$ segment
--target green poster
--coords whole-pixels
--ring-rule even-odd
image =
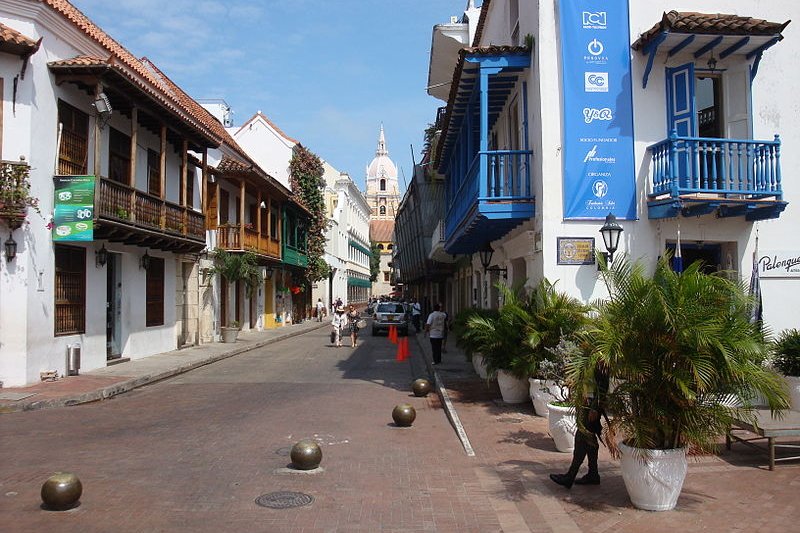
[[[93,241],[95,176],[55,176],[54,181],[54,218],[52,234],[54,241]]]

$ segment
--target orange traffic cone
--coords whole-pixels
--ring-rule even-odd
[[[403,350],[404,360],[409,358],[408,357],[410,356],[408,340],[408,337],[404,337],[402,340],[402,346]]]
[[[406,360],[409,356],[408,340],[407,338],[403,338],[399,340],[398,345],[396,360],[401,362]]]
[[[390,326],[388,335],[389,339],[393,344],[397,344],[398,338],[398,336],[397,331],[395,326]]]

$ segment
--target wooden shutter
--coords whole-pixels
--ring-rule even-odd
[[[82,248],[60,245],[55,245],[54,250],[55,261],[54,330],[55,336],[85,333],[86,295],[86,250]]]
[[[160,326],[164,324],[164,280],[165,276],[164,259],[151,256],[146,274],[146,327],[156,326]]]

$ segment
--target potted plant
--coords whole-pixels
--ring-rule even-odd
[[[238,338],[238,334],[241,328],[239,322],[233,319],[228,326],[222,326],[221,329],[222,343],[235,343]]]
[[[550,356],[539,363],[539,374],[541,378],[541,394],[545,396],[549,433],[554,442],[556,448],[559,452],[572,453],[575,445],[575,436],[577,429],[576,410],[570,398],[567,369],[573,355],[579,348],[577,343],[563,336],[557,346],[548,349]]]
[[[800,411],[800,330],[794,329],[790,329],[782,332],[773,345],[773,366],[779,373],[783,374],[788,386],[791,400],[791,410]]]
[[[576,298],[556,290],[555,285],[544,278],[531,292],[528,299],[528,307],[530,311],[531,319],[528,325],[526,341],[532,351],[532,357],[537,363],[529,380],[530,384],[529,393],[537,415],[547,417],[549,411],[548,404],[552,401],[562,401],[566,399],[563,371],[565,353],[556,350],[564,339],[569,339],[586,324],[589,307]],[[545,378],[541,370],[542,363],[549,360],[555,364],[547,369],[557,380]],[[557,395],[551,392],[558,391]]]
[[[476,314],[468,317],[463,338],[482,354],[486,363],[488,377],[496,377],[503,400],[507,403],[521,403],[529,400],[527,379],[531,372],[532,359],[529,347],[525,344],[526,324],[530,319],[521,291],[515,291],[502,284],[497,284],[498,289],[503,293],[504,305],[493,315]]]
[[[214,253],[214,265],[208,273],[212,276],[218,274],[222,277],[224,283],[233,283],[240,281],[244,283],[246,293],[249,298],[262,282],[261,268],[258,264],[258,258],[251,252],[246,252],[242,254],[236,253],[231,253],[223,249],[216,249]],[[235,327],[238,336],[239,323]]]
[[[22,159],[18,162],[0,161],[0,218],[13,230],[19,228],[24,223],[29,206],[39,213],[38,199],[30,195],[30,166]]]
[[[668,510],[675,507],[687,469],[686,452],[689,447],[700,452],[710,452],[736,419],[755,424],[754,406],[748,399],[760,394],[774,412],[789,406],[781,377],[761,363],[770,349],[758,325],[749,321],[752,304],[742,285],[721,274],[708,275],[701,272],[701,264],[697,261],[681,273],[673,272],[666,255],[659,260],[652,275],[647,275],[642,264],[620,258],[600,272],[608,290],[609,298],[597,304],[596,315],[581,338],[591,349],[575,351],[569,365],[570,383],[575,385],[572,397],[573,405],[583,405],[597,368],[604,369],[612,385],[605,398],[605,406],[610,416],[604,440],[613,456],[621,458],[623,479],[634,507],[650,510]],[[740,403],[720,402],[731,394],[743,399]]]
[[[497,310],[489,310],[485,309],[471,308],[459,312],[454,319],[453,324],[453,332],[456,338],[456,345],[463,350],[468,360],[470,360],[478,376],[485,380],[489,379],[487,367],[484,356],[480,352],[475,341],[465,334],[467,330],[469,319],[474,316],[480,316],[496,318],[497,314]]]

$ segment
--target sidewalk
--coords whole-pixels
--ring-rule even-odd
[[[158,354],[81,373],[77,376],[60,377],[56,382],[44,382],[25,387],[5,388],[0,389],[0,414],[81,404],[105,399],[157,381],[165,379],[217,361],[329,325],[327,320],[320,322],[311,320],[298,324],[261,331],[241,331],[235,344],[211,343]]]

